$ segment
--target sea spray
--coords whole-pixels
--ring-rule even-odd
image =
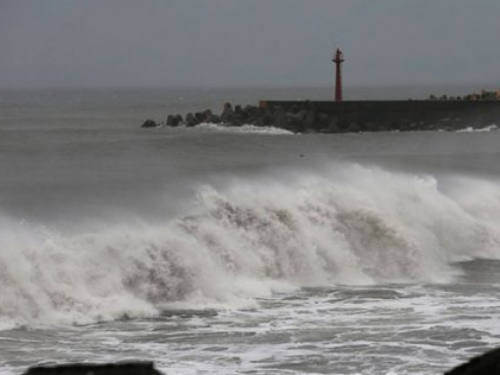
[[[76,235],[65,235],[3,217],[0,240],[0,278],[2,286],[0,297],[0,321],[3,327],[15,325],[87,323],[130,316],[139,317],[156,316],[166,306],[188,306],[192,308],[253,306],[257,297],[267,297],[276,292],[306,286],[359,285],[368,284],[449,282],[457,275],[452,263],[461,259],[499,256],[499,234],[492,223],[499,222],[500,215],[490,210],[484,215],[482,210],[500,203],[492,182],[471,179],[462,183],[477,187],[482,194],[473,200],[464,199],[457,190],[448,193],[433,176],[418,176],[353,165],[338,165],[319,174],[298,173],[285,182],[277,178],[255,181],[236,181],[224,188],[202,187],[188,212],[177,219],[151,224],[117,224],[101,231]],[[488,202],[487,207],[481,206],[481,200]]]
[[[196,125],[193,129],[199,130],[220,132],[226,133],[247,134],[255,134],[278,135],[291,135],[296,134],[291,131],[284,129],[279,128],[272,126],[259,126],[247,124],[242,125],[237,127],[231,126],[226,126],[217,124],[209,123],[203,123]]]

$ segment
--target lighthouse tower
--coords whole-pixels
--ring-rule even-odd
[[[332,61],[336,64],[336,76],[335,97],[335,101],[338,102],[342,101],[343,96],[342,81],[342,66],[341,66],[344,61],[343,52],[339,49],[337,48]]]

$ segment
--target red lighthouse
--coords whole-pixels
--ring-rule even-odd
[[[342,68],[341,66],[344,61],[343,53],[338,47],[334,55],[334,59],[332,60],[336,65],[336,76],[335,97],[335,101],[340,102],[338,101],[342,101],[343,94],[342,85]]]

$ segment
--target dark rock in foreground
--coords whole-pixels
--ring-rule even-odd
[[[68,364],[49,366],[38,366],[29,368],[23,375],[162,375],[162,373],[155,369],[153,362],[122,362],[124,363],[104,364]]]
[[[203,123],[215,123],[223,126],[234,127],[245,125],[264,126],[271,126],[299,133],[355,133],[359,132],[437,130],[455,131],[466,128],[479,129],[495,124],[500,125],[500,101],[354,101],[338,102],[316,101],[261,101],[258,106],[233,106],[229,103],[225,104],[220,115],[215,114],[210,110],[187,114],[184,119],[181,115],[169,115],[165,125],[174,127],[181,125],[191,127]],[[152,120],[147,120],[141,127],[155,127],[159,125]]]
[[[49,366],[37,366],[29,368],[23,375],[162,375],[162,373],[155,369],[153,362],[121,362],[123,363],[105,364],[69,364]],[[495,375],[500,374],[500,348],[499,348],[472,359],[468,362],[457,367],[445,373],[445,375]]]
[[[500,348],[499,348],[479,356],[472,359],[467,363],[461,365],[448,372],[445,373],[445,375],[493,375],[500,374]]]

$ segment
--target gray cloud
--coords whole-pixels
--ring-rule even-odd
[[[333,79],[333,66],[330,60],[334,44],[343,47],[346,55],[345,78],[348,85],[387,85],[425,83],[449,83],[500,82],[500,49],[496,46],[500,29],[500,2],[496,0],[378,0],[300,0],[141,0],[0,0],[0,86],[50,86],[221,85],[328,85]]]

